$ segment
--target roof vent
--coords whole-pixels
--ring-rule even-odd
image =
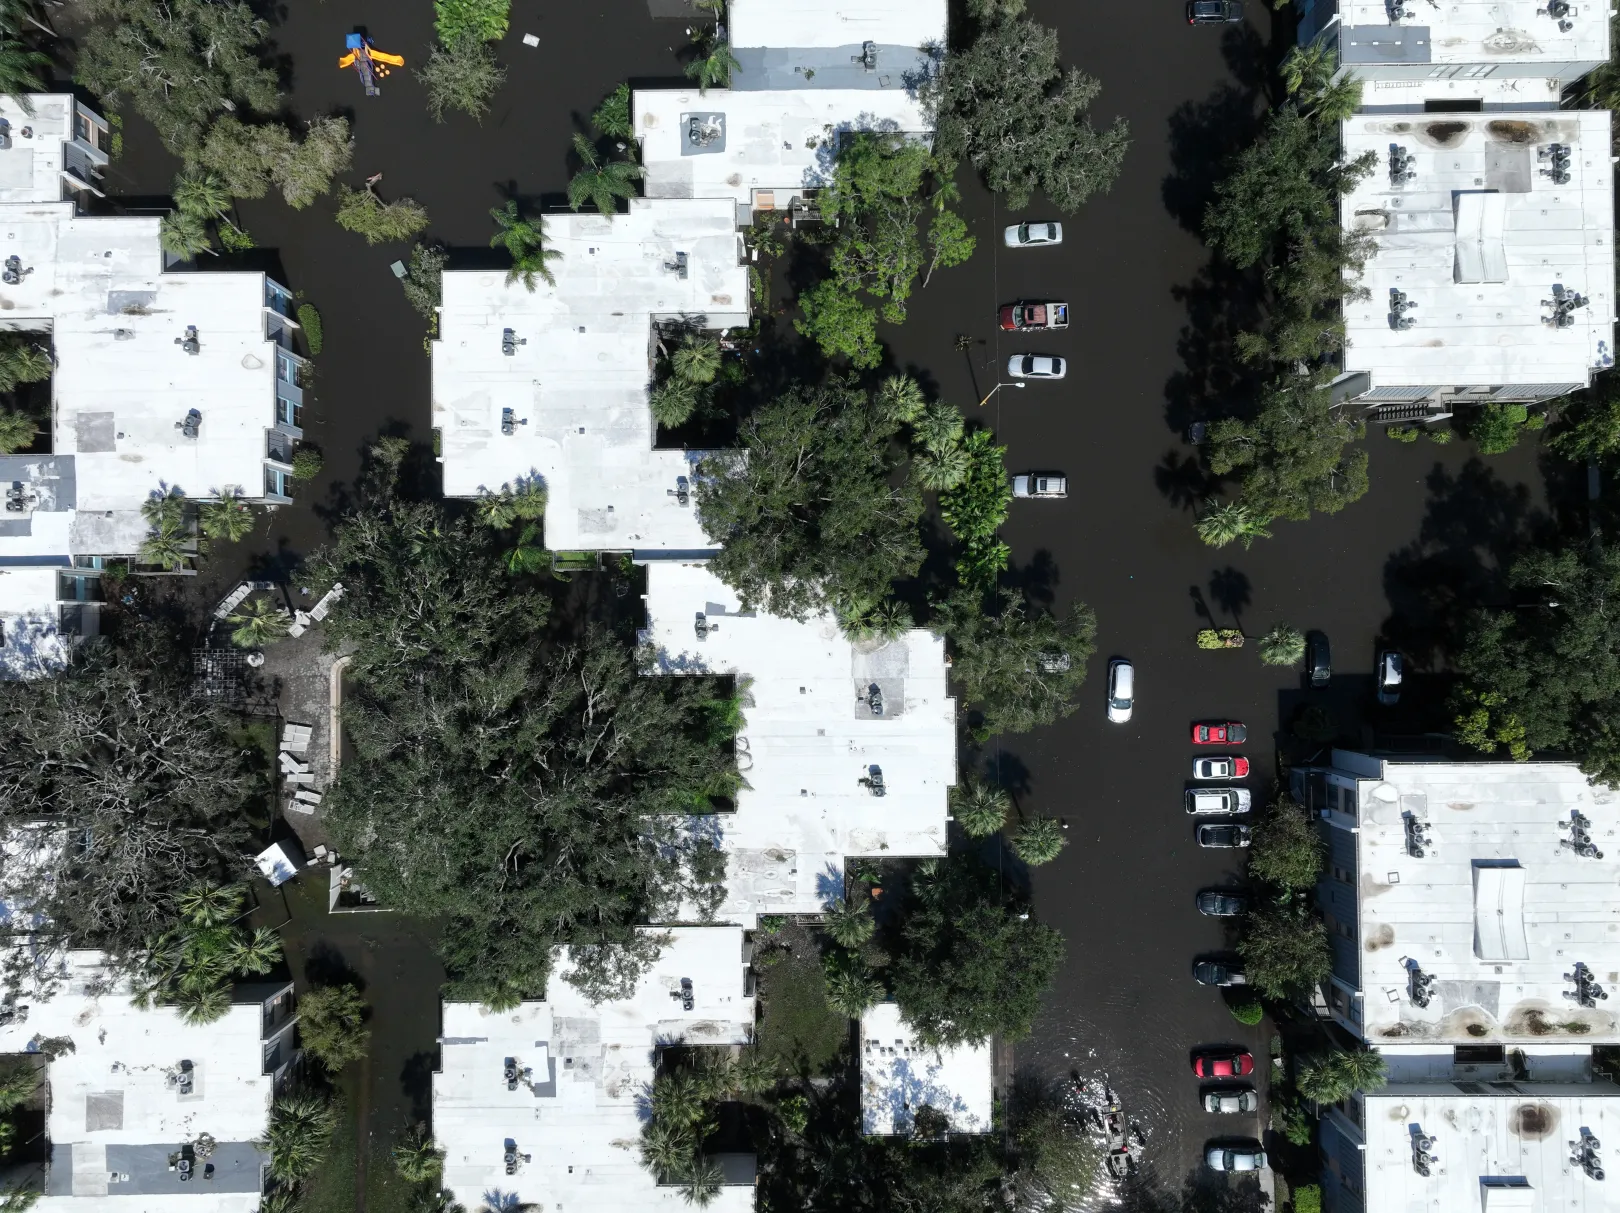
[[[871,72],[877,69],[877,44],[873,41],[865,41],[862,45],[862,50],[860,54],[852,57],[852,62],[859,64],[864,71]]]
[[[1570,180],[1571,149],[1569,145],[1560,143],[1552,143],[1537,149],[1537,159],[1543,166],[1538,170],[1540,175],[1547,177],[1556,185],[1568,184]]]
[[[1390,310],[1388,314],[1388,321],[1391,329],[1397,331],[1406,331],[1413,327],[1415,318],[1407,313],[1418,305],[1409,299],[1405,293],[1395,288],[1391,288],[1389,293],[1390,299]]]
[[[1413,1170],[1421,1177],[1428,1177],[1431,1173],[1432,1166],[1440,1160],[1432,1153],[1435,1143],[1433,1138],[1423,1133],[1420,1125],[1412,1124],[1410,1128]]]
[[[1541,300],[1542,307],[1550,309],[1550,314],[1542,317],[1542,324],[1559,329],[1573,327],[1575,320],[1574,312],[1588,305],[1589,298],[1577,292],[1568,290],[1561,284],[1554,284],[1552,288],[1552,298]]]
[[[527,339],[518,339],[513,328],[504,328],[502,338],[502,354],[509,357],[515,356],[518,347],[527,344]]]
[[[181,346],[185,353],[194,356],[200,354],[200,343],[198,331],[195,325],[188,325],[183,336],[174,339],[175,344]]]
[[[1605,1176],[1598,1153],[1602,1143],[1583,1125],[1580,1139],[1571,1143],[1571,1163],[1581,1167],[1590,1179],[1601,1182]]]
[[[1562,830],[1570,830],[1570,838],[1560,839],[1560,846],[1569,848],[1578,856],[1587,858],[1602,859],[1604,854],[1592,841],[1590,831],[1591,821],[1578,810],[1573,810],[1569,821],[1558,821],[1558,827]]]
[[[201,411],[192,408],[182,420],[175,423],[175,428],[181,430],[184,437],[190,439],[198,439],[202,417]]]
[[[3,264],[3,271],[0,271],[0,280],[9,285],[17,285],[21,283],[22,279],[34,272],[33,267],[24,268],[20,259],[16,254],[7,257]]]
[[[1564,980],[1573,983],[1576,989],[1563,991],[1563,997],[1585,1008],[1595,1008],[1599,1001],[1605,1000],[1609,997],[1606,991],[1595,979],[1590,969],[1582,962],[1576,962],[1573,972],[1564,974]]]
[[[1418,175],[1413,167],[1413,157],[1405,146],[1391,143],[1389,147],[1389,178],[1392,186],[1398,187],[1414,179]]]
[[[882,797],[886,795],[886,787],[881,766],[873,764],[868,767],[868,775],[858,780],[859,784],[866,786],[871,794],[876,797]]]
[[[520,419],[516,418],[514,410],[508,407],[502,409],[501,431],[503,435],[512,436],[515,432],[518,425],[526,426],[530,420],[526,418]]]

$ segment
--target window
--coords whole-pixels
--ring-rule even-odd
[[[1358,807],[1357,789],[1353,787],[1346,787],[1341,790],[1341,810],[1347,814],[1356,814]]]
[[[266,466],[265,471],[265,492],[267,496],[290,496],[288,489],[289,479],[287,473],[280,469]]]
[[[292,358],[284,354],[277,354],[277,376],[283,382],[296,385],[297,379],[297,362]]]
[[[1454,1046],[1454,1065],[1505,1065],[1505,1048],[1501,1046],[1477,1046]]]
[[[286,398],[277,396],[277,423],[301,429],[301,407]]]

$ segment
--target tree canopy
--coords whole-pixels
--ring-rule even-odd
[[[1347,450],[1348,445],[1364,436],[1366,427],[1333,402],[1326,385],[1292,376],[1264,392],[1257,413],[1251,418],[1226,417],[1210,428],[1208,449],[1211,469],[1218,475],[1239,474],[1241,482],[1240,504],[1251,518],[1261,519],[1259,534],[1273,517],[1304,521],[1314,512],[1334,513],[1357,500],[1368,491],[1368,454],[1363,450]]]
[[[1129,144],[1128,126],[1122,117],[1101,133],[1092,125],[1087,111],[1101,89],[1098,81],[1076,69],[1062,69],[1056,32],[1021,16],[991,21],[965,49],[947,54],[936,76],[923,85],[924,100],[937,114],[936,155],[946,163],[967,158],[1014,210],[1027,206],[1035,189],[1041,189],[1060,210],[1073,213],[1093,194],[1107,191],[1118,176]]]
[[[1028,1035],[1042,996],[1054,977],[1064,951],[1060,933],[1020,913],[1022,909],[1002,888],[999,875],[972,855],[958,855],[939,861],[927,861],[916,873],[902,931],[902,941],[891,970],[894,996],[906,1021],[928,1042],[947,1045],[982,1040],[995,1033],[1016,1040]]]
[[[441,948],[455,991],[497,1005],[543,995],[557,946],[574,948],[566,978],[598,999],[628,987],[656,954],[660,940],[639,925],[671,917],[679,902],[710,913],[722,896],[723,856],[682,827],[683,815],[709,811],[739,786],[730,744],[738,723],[737,702],[721,679],[641,677],[631,643],[600,629],[587,629],[566,646],[547,643],[548,599],[503,570],[496,532],[454,516],[441,504],[409,501],[398,493],[387,449],[362,501],[314,564],[322,582],[343,581],[346,596],[327,622],[328,643],[352,647],[351,690],[344,714],[355,751],[326,800],[327,823],[371,890],[385,901],[446,922]]]
[[[896,441],[902,426],[892,411],[880,408],[851,380],[834,379],[819,387],[795,386],[756,410],[741,426],[741,450],[719,453],[705,461],[696,488],[698,516],[711,541],[724,546],[710,566],[752,606],[799,619],[829,608],[848,614],[887,597],[892,581],[915,574],[924,558],[918,531],[923,499],[903,466],[904,450]]]
[[[1084,679],[1086,663],[1095,650],[1095,615],[1086,604],[1075,602],[1063,617],[1034,608],[1011,591],[1000,588],[985,598],[973,591],[959,591],[941,605],[937,628],[946,634],[952,654],[952,674],[966,707],[983,715],[983,733],[1024,732],[1053,723],[1075,711],[1075,696]]]

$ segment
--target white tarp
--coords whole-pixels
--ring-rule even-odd
[[[1527,960],[1529,955],[1524,923],[1524,869],[1518,866],[1487,866],[1476,863],[1474,867],[1475,899],[1475,952],[1480,959],[1488,961]]]
[[[1505,197],[1497,191],[1460,191],[1456,193],[1455,248],[1455,281],[1459,283],[1507,282],[1507,268],[1504,244],[1505,218]]]

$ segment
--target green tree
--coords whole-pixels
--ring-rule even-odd
[[[211,220],[224,218],[233,201],[220,175],[206,170],[194,169],[183,173],[176,178],[173,193],[176,206],[183,213]]]
[[[294,453],[291,464],[293,480],[300,482],[307,482],[316,478],[324,468],[324,459],[319,450],[313,447],[301,444]]]
[[[699,84],[700,92],[706,92],[708,87],[728,87],[732,71],[741,67],[724,38],[710,38],[700,45],[698,56],[685,67],[685,74]]]
[[[333,178],[351,166],[354,144],[347,119],[321,116],[308,121],[303,139],[294,143],[289,153],[276,161],[271,168],[271,180],[281,189],[285,202],[294,209],[303,209],[330,190]]]
[[[427,228],[429,220],[426,210],[412,199],[404,198],[387,203],[382,202],[370,187],[356,192],[340,185],[338,193],[337,223],[347,230],[362,235],[369,246],[386,242],[411,240]]]
[[[39,71],[52,65],[49,57],[11,36],[0,36],[0,92],[14,100],[25,115],[32,116],[34,112],[31,95],[45,91]]]
[[[522,216],[516,200],[508,200],[504,208],[492,209],[490,215],[500,229],[490,242],[491,247],[504,248],[513,260],[506,280],[508,285],[521,281],[529,292],[535,292],[537,279],[544,280],[548,285],[555,286],[555,278],[547,263],[563,256],[561,250],[545,248],[546,234],[544,218],[537,217],[532,219]]]
[[[924,449],[915,459],[913,465],[919,484],[925,489],[942,493],[959,488],[973,469],[973,463],[968,450],[959,444],[944,447]]]
[[[522,528],[512,547],[504,553],[503,560],[507,573],[513,576],[536,574],[544,567],[548,554],[540,542],[540,531],[537,525],[530,523]]]
[[[1012,847],[1016,855],[1029,866],[1039,866],[1054,860],[1068,843],[1062,827],[1056,819],[1045,817],[1035,817],[1021,824],[1012,841]]]
[[[108,106],[119,110],[126,101],[156,128],[167,149],[184,160],[194,158],[208,130],[224,112],[274,114],[282,107],[275,70],[265,64],[264,45],[269,26],[242,0],[84,0],[78,7],[93,23],[84,34],[75,65],[76,79],[96,93]]]
[[[201,253],[215,254],[208,230],[207,222],[198,215],[182,211],[174,211],[162,217],[159,230],[159,243],[163,250],[183,260],[189,260]]]
[[[1280,1000],[1307,996],[1332,973],[1332,958],[1324,923],[1301,902],[1263,904],[1245,917],[1238,943],[1238,952],[1243,961],[1248,983],[1263,997]]]
[[[927,861],[917,872],[902,931],[902,945],[892,968],[894,994],[904,1018],[925,1042],[946,1045],[980,1041],[997,1033],[1015,1041],[1028,1035],[1043,994],[1062,960],[1062,936],[1028,916],[1003,892],[998,874],[971,856],[960,855],[939,861]]]
[[[1564,425],[1549,443],[1555,451],[1568,458],[1579,460],[1608,459],[1620,451],[1620,391],[1615,390],[1620,378],[1609,372],[1597,377],[1590,388],[1554,403],[1563,405]]]
[[[950,268],[966,262],[976,249],[976,238],[971,235],[965,221],[954,212],[943,208],[938,210],[930,224],[928,241],[930,258],[922,286],[927,287],[936,268]]]
[[[290,622],[286,614],[269,598],[255,597],[246,601],[233,612],[227,620],[232,626],[231,642],[240,648],[259,649],[286,635]]]
[[[636,183],[646,175],[643,167],[631,160],[603,160],[590,140],[576,132],[573,143],[574,152],[581,166],[568,185],[567,194],[571,209],[577,211],[588,202],[604,216],[612,217],[617,211],[618,200],[636,197]]]
[[[392,1154],[396,1169],[405,1181],[412,1184],[425,1184],[439,1180],[443,1173],[445,1151],[437,1146],[425,1126],[418,1124],[407,1132],[393,1149]]]
[[[1467,425],[1467,435],[1476,445],[1480,453],[1486,455],[1501,454],[1515,448],[1531,417],[1527,407],[1520,403],[1486,403],[1477,407]]]
[[[26,413],[9,409],[0,409],[0,454],[9,455],[28,448],[42,432],[37,421]]]
[[[826,357],[847,357],[856,369],[872,369],[882,360],[876,329],[876,312],[833,278],[826,278],[809,291],[800,294],[798,301],[802,317],[794,319],[794,326],[803,335],[814,341]]]
[[[1085,677],[1085,666],[1095,648],[1095,615],[1084,603],[1073,603],[1067,615],[1060,617],[1033,609],[1009,590],[996,590],[986,600],[976,593],[960,591],[940,605],[938,628],[945,633],[953,656],[952,673],[964,703],[982,714],[984,733],[1025,732],[1053,723],[1076,710],[1075,697]]]
[[[1249,871],[1253,876],[1287,890],[1307,890],[1314,887],[1321,870],[1323,844],[1314,820],[1304,807],[1286,796],[1280,796],[1274,802],[1254,834],[1249,856]]]
[[[0,338],[0,392],[11,392],[21,385],[46,381],[52,376],[53,364],[51,356],[38,342],[38,338],[30,339],[29,335],[11,334]]]
[[[329,1151],[333,1134],[338,1125],[338,1110],[335,1104],[312,1093],[302,1092],[278,1098],[273,1104],[264,1146],[270,1154],[269,1172],[272,1178],[285,1184],[297,1184],[309,1178],[320,1166]]]
[[[651,412],[658,423],[667,428],[674,429],[684,424],[696,410],[699,399],[698,391],[693,385],[678,378],[672,378],[654,385],[649,394]]]
[[[696,387],[712,384],[718,375],[721,365],[721,354],[718,341],[712,337],[694,333],[684,335],[669,358],[675,377],[684,383]]]
[[[0,1114],[9,1113],[29,1102],[42,1085],[43,1072],[34,1065],[32,1058],[14,1057],[0,1065]]]
[[[314,988],[298,999],[299,1033],[303,1049],[329,1073],[335,1074],[346,1065],[364,1057],[368,1051],[369,1031],[365,1026],[366,1006],[357,987],[351,983]]]
[[[462,112],[478,121],[489,112],[491,99],[505,82],[506,72],[499,62],[493,47],[484,42],[470,38],[461,38],[434,48],[418,75],[427,93],[429,111],[435,122],[444,122],[449,112]]]
[[[958,407],[942,401],[937,401],[927,405],[921,414],[912,424],[914,440],[926,450],[932,452],[952,450],[959,445],[964,429],[964,419]]]
[[[1199,537],[1209,546],[1220,547],[1240,539],[1247,549],[1255,538],[1270,538],[1272,533],[1266,528],[1272,519],[1259,514],[1249,506],[1241,502],[1210,503],[1199,516],[1197,526]]]
[[[864,899],[857,902],[838,897],[830,903],[823,915],[823,928],[831,939],[839,946],[852,951],[857,949],[871,938],[875,930],[875,922],[872,916],[870,902]]]
[[[623,141],[631,140],[634,136],[631,105],[632,99],[629,85],[622,83],[602,101],[591,117],[591,126],[601,137]]]
[[[977,779],[969,778],[951,790],[950,799],[953,816],[970,838],[981,838],[996,834],[1004,827],[1011,805],[1011,799],[1003,789]]]
[[[927,406],[926,396],[917,381],[909,375],[897,374],[886,377],[876,393],[876,406],[889,418],[899,423],[911,425],[920,420]]]
[[[448,262],[448,253],[441,245],[419,242],[412,250],[407,275],[401,282],[407,301],[413,309],[426,318],[435,319],[436,309],[442,301],[442,273]]]
[[[1261,660],[1266,664],[1280,666],[1296,666],[1303,659],[1305,652],[1305,638],[1298,629],[1284,623],[1277,623],[1260,639],[1259,652]]]
[[[905,320],[905,307],[925,257],[918,224],[927,204],[927,183],[935,160],[927,147],[900,134],[860,132],[847,139],[838,150],[831,186],[821,196],[821,211],[827,219],[838,224],[830,261],[833,279],[845,293],[865,292],[883,301],[883,317],[896,324]],[[960,252],[960,241],[946,250]]]
[[[193,157],[205,171],[217,177],[223,188],[232,198],[263,198],[269,191],[272,171],[292,156],[294,143],[292,135],[286,128],[274,123],[248,124],[229,113],[212,122]]]
[[[1336,1103],[1355,1091],[1372,1092],[1384,1086],[1387,1080],[1387,1064],[1379,1053],[1369,1050],[1335,1051],[1324,1057],[1315,1058],[1300,1066],[1296,1084],[1301,1095],[1317,1104]]]
[[[266,974],[282,959],[280,940],[270,928],[259,927],[250,932],[233,924],[241,912],[245,891],[242,887],[205,881],[186,890],[176,900],[179,922],[148,942],[133,981],[133,1002],[141,1008],[156,1004],[175,1006],[185,1021],[200,1024],[212,1022],[226,1015],[231,1005],[230,989],[235,977]]]
[[[1258,414],[1249,422],[1229,417],[1216,422],[1209,432],[1210,469],[1221,477],[1236,472],[1242,477],[1239,504],[1246,508],[1256,534],[1264,534],[1265,523],[1277,517],[1303,522],[1313,512],[1334,513],[1362,497],[1368,489],[1367,452],[1346,450],[1347,445],[1364,437],[1365,427],[1332,403],[1330,390],[1322,384],[1281,382],[1265,393]]]
[[[835,1013],[850,1019],[858,1019],[869,1009],[883,999],[885,991],[882,982],[875,977],[861,959],[847,954],[836,963],[830,965],[826,977],[825,995],[827,1004]]]
[[[741,425],[741,450],[718,453],[704,461],[696,485],[698,517],[710,539],[724,548],[710,566],[751,605],[800,620],[816,612],[884,600],[893,581],[913,575],[924,557],[918,531],[923,506],[920,491],[907,479],[896,480],[902,464],[894,443],[899,424],[883,416],[852,380],[834,379],[819,387],[793,387],[754,411]]]
[[[357,506],[311,569],[318,584],[344,583],[346,595],[324,624],[328,644],[354,647],[344,719],[354,751],[323,805],[328,827],[361,877],[382,902],[444,921],[440,947],[455,996],[510,1007],[517,998],[543,996],[557,948],[570,948],[563,977],[596,999],[630,988],[662,948],[663,936],[639,925],[669,918],[681,902],[713,902],[724,874],[713,850],[681,828],[681,814],[711,811],[740,786],[730,746],[740,721],[734,697],[714,678],[645,678],[630,639],[590,628],[560,646],[547,630],[548,601],[535,586],[505,576],[498,533],[435,502],[406,501],[395,489],[402,448],[380,444]]]
[[[1105,132],[1096,131],[1087,115],[1101,84],[1077,70],[1060,67],[1057,34],[1025,18],[999,19],[983,29],[965,49],[947,54],[939,71],[922,86],[924,99],[937,115],[935,154],[946,164],[966,158],[1013,210],[1025,208],[1038,188],[1063,212],[1074,213],[1093,194],[1108,191],[1119,174],[1129,142],[1128,125],[1120,118]]]
[[[984,428],[967,435],[959,446],[967,461],[966,473],[958,484],[940,495],[940,514],[957,539],[965,543],[990,538],[1005,520],[1012,493],[1004,461],[1005,447],[995,446],[993,434]]]
[[[435,30],[442,43],[449,44],[466,39],[482,42],[496,41],[504,37],[509,27],[510,0],[434,0]]]

